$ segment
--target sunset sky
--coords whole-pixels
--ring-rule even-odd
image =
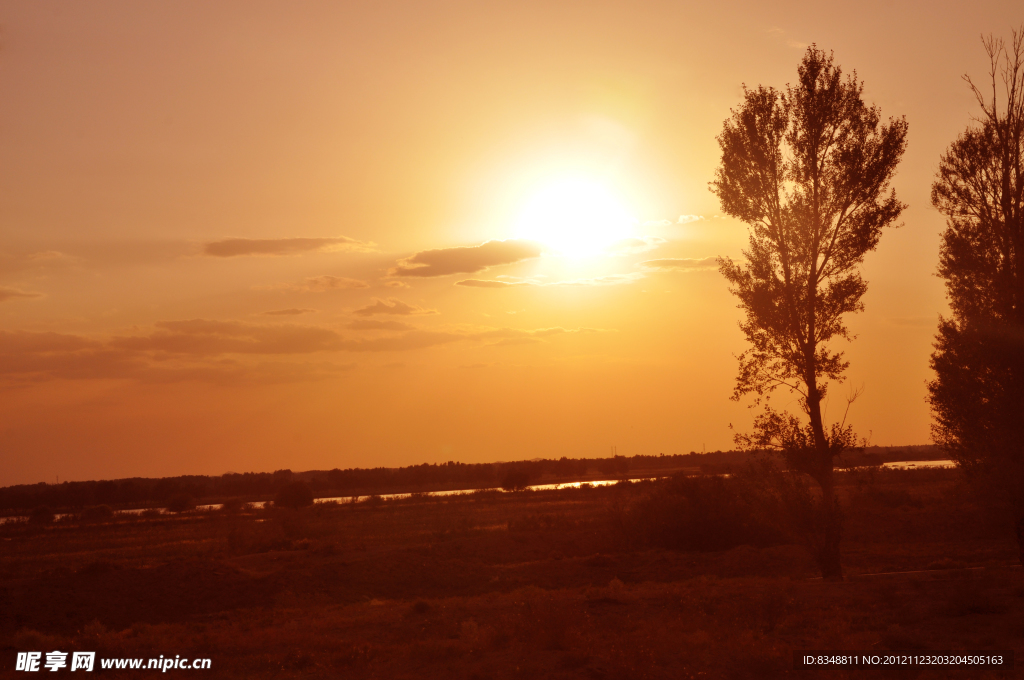
[[[720,158],[716,137],[745,84],[782,86],[795,80],[797,63],[810,42],[834,52],[837,63],[865,80],[867,101],[909,121],[909,147],[893,186],[910,208],[865,262],[866,311],[852,318],[848,381],[833,390],[829,419],[839,418],[849,389],[864,388],[849,417],[873,445],[929,443],[928,356],[945,292],[935,273],[942,218],[928,203],[939,155],[969,122],[977,104],[960,75],[987,77],[980,33],[1004,36],[1024,18],[1019,2],[930,3],[480,2],[75,2],[43,0],[0,4],[0,484],[123,477],[569,457],[674,453],[732,448],[730,423],[745,429],[754,412],[730,399],[742,344],[738,311],[713,258],[742,255],[747,228],[721,212],[708,186]]]

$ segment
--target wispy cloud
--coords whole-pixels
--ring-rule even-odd
[[[194,319],[159,322],[149,333],[98,340],[75,335],[48,332],[0,331],[0,380],[8,382],[34,382],[50,380],[136,380],[146,382],[196,381],[233,383],[252,382],[276,382],[317,379],[353,368],[353,364],[340,364],[324,359],[313,361],[314,355],[353,352],[405,352],[458,342],[476,342],[491,345],[511,345],[544,340],[559,335],[598,333],[598,329],[553,327],[537,329],[490,328],[469,327],[443,331],[419,330],[402,323],[358,320],[349,325],[353,329],[399,331],[395,334],[366,338],[346,338],[334,329],[293,324],[262,325],[236,321]]]
[[[155,323],[157,330],[151,334],[142,336],[115,337],[109,343],[111,347],[129,350],[175,354],[214,355],[227,354],[300,354],[340,349],[342,339],[337,332],[326,328],[288,324],[263,326],[235,321],[220,321],[200,319]]]
[[[603,276],[562,281],[547,283],[542,285],[549,286],[607,286],[631,284],[644,278],[644,274],[635,272],[624,274],[611,274]]]
[[[415,328],[408,324],[398,321],[384,321],[372,319],[359,319],[349,323],[346,328],[353,330],[379,330],[400,331],[411,330]]]
[[[289,308],[283,309],[266,311],[261,313],[262,315],[277,316],[295,316],[315,312],[318,310],[306,308]]]
[[[456,285],[468,287],[483,288],[495,288],[499,289],[526,286],[537,285],[531,282],[523,281],[509,282],[497,280],[490,280],[468,279],[456,282]]]
[[[336,364],[328,362],[260,361],[244,361],[220,355],[149,353],[71,335],[20,331],[0,332],[0,380],[13,384],[54,380],[133,380],[146,383],[205,382],[226,384],[275,383],[320,379],[353,368],[353,364]]]
[[[389,275],[401,277],[428,277],[443,276],[458,273],[475,273],[493,266],[509,264],[536,257],[541,254],[541,246],[535,242],[524,240],[508,240],[504,241],[492,240],[477,246],[457,247],[422,251],[400,261],[389,271]]]
[[[573,328],[555,327],[536,329],[515,329],[507,328],[486,329],[468,333],[467,338],[486,341],[494,341],[486,344],[493,347],[543,343],[546,338],[563,335],[574,335],[600,333],[600,329],[584,328]]]
[[[4,302],[10,300],[22,298],[35,298],[42,297],[42,293],[22,291],[22,290],[12,288],[0,287],[0,302]]]
[[[689,271],[712,270],[718,268],[717,258],[713,257],[708,257],[704,258],[668,258],[645,261],[640,263],[641,268],[652,271],[661,271],[665,272],[674,271]]]
[[[495,280],[485,280],[471,279],[455,282],[458,286],[494,289],[501,289],[524,286],[537,287],[576,286],[602,286],[630,284],[644,278],[644,273],[632,272],[625,274],[611,274],[603,276],[559,281],[548,281],[526,280],[510,282]]]
[[[207,255],[217,257],[231,257],[253,255],[290,255],[314,251],[359,251],[372,249],[373,244],[361,242],[347,237],[340,236],[331,238],[302,238],[256,239],[234,238],[206,243],[202,251]]]
[[[539,338],[533,337],[517,337],[513,338],[506,338],[490,344],[492,346],[496,347],[509,346],[515,346],[531,344],[543,344],[544,341]]]
[[[357,341],[346,341],[342,349],[346,351],[357,352],[408,351],[464,340],[465,336],[456,333],[419,330],[412,330],[396,336],[389,336]]]
[[[374,303],[356,310],[352,313],[359,316],[370,316],[378,314],[403,315],[427,315],[438,314],[437,310],[426,309],[416,306],[408,304],[395,298],[389,298],[385,300],[373,297]]]
[[[685,224],[694,222],[699,221],[703,221],[706,219],[702,216],[698,215],[680,215],[675,223],[680,224]]]
[[[606,252],[611,255],[616,256],[621,256],[637,254],[653,250],[668,242],[666,239],[655,236],[645,236],[641,238],[630,238],[621,240],[613,244],[607,248]]]
[[[76,263],[79,259],[54,250],[47,251],[12,253],[0,252],[0,276],[7,276],[20,274],[27,271],[38,270],[57,267],[65,267]]]
[[[364,281],[350,278],[327,275],[308,277],[303,281],[282,286],[288,289],[303,292],[310,292],[317,293],[335,290],[354,289],[361,289],[368,288],[369,284]]]

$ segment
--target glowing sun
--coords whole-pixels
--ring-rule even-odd
[[[635,221],[615,192],[602,183],[589,179],[572,177],[555,180],[545,184],[527,200],[516,224],[517,235],[522,238],[538,241],[561,254],[576,257],[597,254],[618,241],[630,237]]]

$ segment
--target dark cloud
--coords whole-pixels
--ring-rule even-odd
[[[0,287],[0,302],[21,298],[34,298],[41,297],[42,293],[21,291],[17,289],[11,288]]]
[[[262,315],[277,316],[294,316],[303,314],[316,312],[318,310],[306,308],[289,308],[287,309],[283,309],[266,311],[261,313]]]
[[[400,331],[413,329],[414,327],[408,324],[397,321],[384,321],[369,319],[360,319],[349,323],[346,327],[352,330],[383,330]]]
[[[218,257],[230,257],[250,255],[287,255],[313,251],[354,250],[367,250],[372,245],[345,237],[333,238],[293,238],[271,239],[253,239],[235,238],[206,243],[202,251],[207,255]]]
[[[423,309],[403,302],[395,298],[390,298],[386,301],[373,297],[374,303],[365,307],[356,310],[352,313],[359,316],[370,316],[378,314],[405,315],[423,315],[438,314],[436,310]]]
[[[671,258],[652,260],[641,262],[640,266],[645,269],[655,271],[694,271],[718,269],[717,258],[713,257],[707,257],[705,258]]]
[[[534,242],[523,240],[508,240],[504,241],[492,240],[477,246],[459,247],[422,251],[400,261],[397,266],[389,271],[389,275],[404,277],[430,277],[461,273],[475,273],[497,265],[509,264],[536,257],[541,254],[541,246]]]

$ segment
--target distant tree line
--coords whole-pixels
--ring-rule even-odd
[[[187,498],[214,501],[228,498],[271,499],[294,481],[306,482],[316,496],[411,492],[430,490],[486,488],[501,486],[504,479],[511,473],[531,484],[543,479],[570,481],[596,474],[617,477],[636,471],[666,468],[721,464],[727,454],[717,452],[706,454],[571,459],[567,458],[498,463],[470,464],[451,461],[440,464],[425,464],[395,468],[356,468],[298,472],[289,470],[261,473],[229,473],[218,476],[194,475],[151,479],[143,478],[20,485],[0,488],[0,511],[24,511],[43,506],[54,508],[79,508],[98,505],[123,506],[144,506],[165,504],[174,499]]]
[[[181,500],[219,502],[231,498],[250,500],[273,499],[295,481],[304,482],[317,497],[499,487],[509,482],[515,487],[544,482],[576,481],[595,476],[617,478],[688,469],[703,473],[729,472],[744,464],[751,454],[746,451],[716,451],[704,453],[616,456],[610,458],[548,459],[497,463],[471,464],[450,461],[442,464],[425,464],[396,468],[356,468],[298,472],[291,471],[232,473],[216,476],[190,476],[31,484],[0,488],[0,512],[22,512],[42,507],[75,509],[101,505],[116,507],[164,505]],[[889,460],[933,458],[938,452],[935,446],[910,446],[906,447],[873,447],[846,455],[849,465],[876,465]]]

